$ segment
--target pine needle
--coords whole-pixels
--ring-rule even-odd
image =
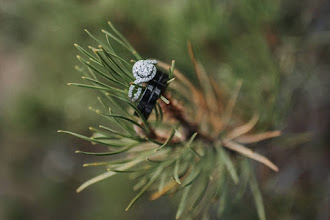
[[[78,193],[80,192],[89,186],[96,183],[108,178],[116,174],[116,172],[108,171],[104,173],[95,177],[87,181],[80,186],[76,191]],[[127,163],[121,166],[120,168],[124,170],[127,169],[128,169],[136,165],[142,161],[143,160],[134,160],[132,161]]]
[[[227,170],[229,173],[235,184],[239,184],[237,183],[239,182],[238,175],[234,166],[231,160],[227,154],[222,148],[221,146],[217,146],[217,148],[219,160],[221,160],[223,161],[225,165]]]
[[[226,141],[231,140],[240,136],[248,132],[254,127],[258,120],[259,117],[256,113],[249,122],[243,125],[236,128],[230,132],[226,135]]]
[[[256,206],[258,214],[260,220],[266,220],[266,217],[263,202],[262,196],[255,177],[253,174],[252,177],[250,181],[250,188],[255,201]]]
[[[268,139],[280,136],[281,135],[281,131],[270,131],[268,132],[261,133],[259,134],[243,135],[237,138],[235,138],[235,141],[238,142],[242,144],[246,144],[255,143]]]
[[[185,188],[182,195],[181,200],[179,204],[179,205],[176,215],[176,219],[179,219],[181,216],[187,204],[187,200],[189,192],[191,188],[191,186],[189,186]]]
[[[242,145],[234,142],[233,141],[229,141],[225,139],[223,142],[223,146],[227,147],[227,148],[237,152],[245,156],[255,160],[265,165],[276,172],[280,171],[279,170],[277,166],[268,159],[265,157],[255,152],[254,152],[250,149],[249,149]]]

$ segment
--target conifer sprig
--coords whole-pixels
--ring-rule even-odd
[[[217,209],[218,216],[222,214],[229,200],[228,191],[235,189],[237,198],[241,198],[248,185],[255,198],[256,205],[260,219],[266,219],[261,195],[250,164],[247,158],[257,161],[267,166],[274,171],[278,171],[278,167],[268,159],[243,145],[275,137],[280,135],[279,131],[267,132],[253,135],[249,133],[258,121],[257,114],[250,121],[242,125],[237,124],[239,116],[232,117],[241,84],[239,80],[230,97],[225,97],[216,81],[205,70],[195,57],[192,46],[188,42],[188,51],[199,83],[196,87],[187,77],[175,68],[175,60],[170,65],[158,60],[158,67],[169,73],[168,88],[165,94],[159,99],[149,120],[145,120],[136,106],[127,96],[127,92],[134,79],[131,73],[132,63],[128,60],[143,59],[113,25],[109,22],[110,31],[102,30],[105,35],[106,44],[86,30],[85,31],[99,44],[97,48],[89,47],[90,52],[75,43],[75,47],[81,52],[81,56],[76,56],[83,66],[75,68],[83,74],[82,78],[86,83],[70,83],[70,85],[96,90],[99,94],[97,98],[100,104],[99,109],[89,108],[105,119],[104,125],[89,128],[93,134],[89,137],[67,131],[60,131],[77,137],[98,145],[105,145],[109,150],[105,152],[94,152],[76,151],[76,153],[94,156],[109,156],[110,160],[84,164],[84,167],[91,166],[103,166],[105,172],[87,181],[78,188],[77,193],[93,184],[120,173],[126,173],[134,176],[136,196],[128,203],[127,210],[147,191],[151,192],[150,200],[154,200],[164,195],[173,194],[179,197],[176,218],[206,216],[211,208]],[[114,50],[118,45],[131,53],[131,57],[124,58]],[[115,161],[111,159],[111,155],[120,155]],[[133,116],[135,111],[140,117]]]

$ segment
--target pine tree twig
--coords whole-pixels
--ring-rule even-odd
[[[92,89],[102,94],[98,100],[104,112],[92,108],[93,111],[107,119],[108,125],[91,128],[91,137],[80,135],[72,132],[58,131],[73,135],[95,144],[107,145],[108,151],[98,152],[92,150],[87,152],[77,151],[78,153],[96,156],[103,156],[122,155],[120,159],[90,163],[83,166],[101,166],[108,171],[87,181],[78,188],[77,193],[91,185],[119,173],[131,173],[136,180],[134,190],[140,190],[128,205],[127,210],[146,192],[158,189],[149,199],[154,200],[166,194],[172,196],[176,195],[180,196],[176,218],[196,218],[207,215],[208,211],[213,205],[209,201],[217,202],[216,206],[220,214],[224,209],[228,200],[227,192],[232,183],[229,177],[240,187],[249,179],[249,173],[245,177],[241,173],[252,168],[242,169],[236,169],[237,164],[241,164],[244,159],[230,155],[226,152],[230,150],[261,163],[273,170],[278,172],[278,167],[267,158],[253,151],[242,145],[257,142],[280,135],[279,131],[266,132],[258,134],[248,134],[256,125],[258,118],[256,113],[248,123],[237,126],[236,122],[243,121],[239,114],[232,118],[242,83],[238,81],[235,88],[226,93],[215,79],[208,74],[201,63],[197,60],[190,42],[188,42],[188,51],[195,73],[197,81],[193,83],[182,73],[175,68],[175,61],[170,65],[158,60],[157,67],[169,72],[169,76],[167,92],[161,95],[153,112],[148,121],[144,118],[135,102],[131,101],[127,94],[130,85],[140,88],[145,86],[135,84],[132,72],[133,63],[142,58],[118,30],[109,22],[110,31],[102,30],[105,35],[107,45],[90,33],[86,31],[99,45],[98,49],[90,46],[92,54],[75,43],[75,47],[84,55],[77,58],[85,68],[75,67],[78,71],[83,73],[83,78],[88,84],[73,83],[69,85]],[[250,189],[254,192],[260,218],[263,218],[262,199],[252,184]],[[132,56],[127,59],[123,58],[115,52],[113,42],[130,52]],[[133,116],[135,111],[139,117]],[[133,57],[135,60],[127,61]]]
[[[183,128],[185,137],[187,137],[185,139],[192,136],[194,133],[198,133],[196,139],[201,139],[207,142],[208,143],[212,143],[216,140],[212,137],[202,133],[199,129],[199,128],[198,124],[189,121],[185,115],[183,111],[183,109],[176,100],[172,99],[170,95],[168,94],[167,93],[166,98],[171,101],[170,102],[169,104],[163,103],[165,102],[160,102],[160,104],[165,114],[167,114],[169,118],[172,118],[179,122],[179,123]]]

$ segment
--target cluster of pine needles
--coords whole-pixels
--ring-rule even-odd
[[[244,145],[254,143],[281,135],[279,131],[272,131],[256,134],[250,134],[258,120],[258,115],[254,114],[251,120],[245,123],[237,116],[232,115],[242,83],[238,81],[235,88],[227,95],[215,80],[210,76],[196,59],[191,45],[188,41],[188,50],[198,81],[198,85],[190,81],[186,76],[176,69],[174,60],[170,65],[158,60],[157,68],[169,73],[168,87],[166,91],[158,101],[149,120],[145,120],[136,105],[127,97],[127,90],[134,80],[131,70],[134,62],[143,59],[109,21],[110,31],[102,30],[105,35],[105,43],[98,39],[87,30],[84,30],[99,44],[97,48],[90,47],[88,51],[76,44],[76,48],[81,52],[82,56],[76,56],[83,66],[75,68],[82,73],[85,84],[75,83],[68,83],[71,85],[96,90],[98,94],[99,108],[89,108],[104,119],[104,125],[89,128],[93,135],[89,137],[68,131],[58,131],[70,134],[96,145],[94,152],[75,151],[76,153],[94,156],[107,156],[108,161],[104,161],[84,164],[85,167],[96,166],[104,166],[104,172],[82,184],[76,191],[79,192],[93,184],[120,173],[128,173],[134,180],[135,184],[133,188],[138,194],[128,203],[127,210],[146,192],[150,192],[150,199],[155,200],[165,195],[176,198],[178,202],[176,218],[186,218],[207,217],[212,212],[216,211],[217,215],[221,216],[229,200],[240,199],[249,188],[254,198],[260,220],[266,218],[262,199],[250,160],[251,159],[259,162],[273,170],[278,172],[278,167],[265,157],[251,150]],[[117,54],[115,50],[118,46],[130,52],[132,57],[127,59]],[[106,146],[107,152],[98,152],[97,145]],[[140,117],[134,116],[135,111]]]

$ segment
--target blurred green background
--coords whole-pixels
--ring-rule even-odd
[[[198,58],[204,65],[208,73],[213,75],[230,89],[238,78],[244,81],[239,101],[244,108],[236,110],[243,116],[248,117],[257,110],[261,115],[259,129],[283,129],[283,137],[262,144],[255,150],[270,157],[280,168],[280,173],[273,173],[256,163],[256,169],[264,199],[268,219],[328,219],[329,193],[329,168],[330,44],[330,2],[325,0],[262,0],[240,0],[236,1],[220,0],[123,0],[119,1],[109,0],[35,0],[31,1],[13,0],[0,0],[0,219],[175,219],[175,205],[166,198],[151,202],[145,196],[128,212],[123,211],[134,194],[131,188],[133,183],[123,174],[97,184],[78,194],[74,191],[81,183],[102,171],[97,168],[83,168],[81,163],[93,161],[94,158],[74,154],[75,150],[90,147],[88,143],[72,137],[56,133],[59,128],[88,135],[88,126],[97,124],[99,118],[87,109],[95,103],[94,93],[86,90],[69,87],[65,83],[80,81],[80,75],[73,69],[78,63],[75,57],[77,52],[72,43],[78,43],[83,46],[96,45],[82,29],[86,28],[96,35],[101,35],[100,29],[106,29],[108,19],[124,34],[144,58],[152,57],[169,62],[175,58],[177,67],[188,75],[193,73],[186,47],[187,40],[191,40]],[[257,215],[251,197],[248,193],[243,201],[233,201],[225,212],[224,219],[256,219]]]

